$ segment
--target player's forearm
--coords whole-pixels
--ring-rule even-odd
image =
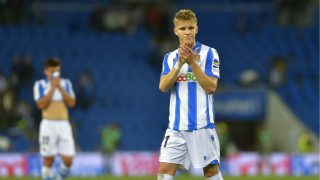
[[[69,107],[74,107],[76,104],[76,102],[75,98],[71,97],[64,89],[60,88],[59,89],[63,97],[64,103]]]
[[[53,88],[49,90],[48,94],[43,97],[39,100],[37,102],[37,107],[42,110],[47,108],[51,101],[52,96],[54,91],[54,90]]]
[[[161,92],[167,92],[170,88],[171,90],[171,88],[175,82],[180,70],[178,69],[180,68],[173,68],[168,74],[163,76],[160,81],[159,88]]]
[[[192,70],[197,80],[203,89],[209,94],[211,94],[215,92],[217,86],[217,82],[213,81],[210,77],[205,74],[197,64],[198,63],[194,63],[188,66],[190,66]]]

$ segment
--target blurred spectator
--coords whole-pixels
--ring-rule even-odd
[[[82,108],[86,108],[90,107],[94,100],[95,96],[96,89],[95,88],[95,81],[94,81],[90,71],[88,70],[87,70],[81,74],[80,75],[77,81],[78,93],[78,105]]]
[[[10,77],[9,77],[12,88],[16,95],[18,95],[20,91],[20,86],[21,80],[20,78],[23,67],[20,56],[18,55],[14,55],[11,61],[11,70]]]
[[[154,37],[160,40],[168,37],[171,31],[170,24],[169,13],[167,4],[164,2],[158,2],[158,4],[152,4],[146,11],[146,26],[148,30],[152,33],[153,37]]]
[[[238,149],[232,139],[231,136],[230,130],[228,124],[224,122],[217,122],[216,125],[217,134],[219,139],[220,147],[221,161],[224,161],[228,156],[229,155],[236,154],[238,151]]]
[[[37,135],[38,135],[34,125],[34,120],[32,114],[32,107],[30,103],[20,101],[22,102],[17,103],[16,108],[16,112],[20,118],[18,122],[17,127],[32,139],[35,140],[37,139]]]
[[[0,152],[3,151],[9,151],[10,149],[11,144],[10,139],[5,136],[1,136],[0,134]]]
[[[246,14],[244,12],[240,12],[236,17],[235,26],[235,30],[238,34],[239,36],[243,36],[248,30],[248,22]]]
[[[313,22],[313,15],[312,17],[314,7],[318,6],[318,1],[310,0],[279,0],[275,2],[277,3],[277,9],[278,21],[282,26],[295,25],[301,27],[303,27],[309,25]],[[313,2],[316,6],[313,7]]]
[[[118,145],[120,141],[121,136],[121,132],[120,129],[116,123],[113,123],[106,125],[103,127],[101,136],[102,142],[102,151],[105,153],[109,154],[113,154],[117,149]]]
[[[267,154],[271,152],[272,152],[272,145],[271,138],[271,134],[268,129],[267,129],[265,124],[261,124],[257,129],[257,137],[258,142],[257,147],[258,151],[262,153],[263,154]]]
[[[249,87],[249,86],[251,87],[258,84],[259,80],[260,80],[260,76],[258,72],[259,71],[257,71],[253,69],[248,69],[244,71],[240,74],[240,77],[239,82],[241,86],[245,87]]]
[[[116,151],[121,138],[121,131],[117,124],[115,123],[110,123],[112,124],[105,125],[102,130],[101,135],[101,145],[102,151],[104,155],[105,172],[107,173],[111,173],[111,169],[113,164],[113,155]]]
[[[228,147],[231,139],[230,134],[229,129],[227,124],[223,122],[220,122],[216,124],[217,134],[218,134],[221,150],[220,149],[221,157],[224,158],[225,158],[227,154],[228,150]]]
[[[33,66],[31,57],[28,55],[24,55],[26,56],[22,59],[22,63],[20,71],[18,75],[21,76],[18,78],[20,78],[22,85],[27,85],[32,82],[31,81],[33,77],[34,73],[34,68]]]
[[[286,79],[286,64],[284,60],[280,58],[275,58],[272,63],[269,74],[269,83],[271,87],[276,88],[281,86],[285,83]]]
[[[10,0],[6,1],[0,1],[0,23],[7,24],[17,23],[21,23],[26,22],[27,19],[26,4],[25,0]]]
[[[16,74],[20,79],[21,72],[23,68],[22,61],[21,62],[21,57],[17,54],[15,54],[12,59],[11,62],[11,74]]]
[[[9,85],[5,76],[0,72],[0,98],[2,96],[4,92],[8,89]]]
[[[139,8],[129,9],[125,6],[119,6],[115,5],[106,7],[103,7],[99,5],[97,5],[95,9],[91,12],[90,23],[92,28],[98,31],[112,31],[125,32],[129,32],[134,30],[138,22],[136,18],[139,17]]]
[[[1,113],[0,119],[0,131],[1,129],[4,130],[13,127],[15,127],[19,118],[15,108],[14,109],[16,102],[16,97],[13,91],[9,89],[10,90],[5,91],[0,98],[0,115]]]
[[[310,135],[306,132],[305,132],[301,133],[301,134],[298,139],[298,152],[303,153],[307,153],[314,152],[314,146],[311,139]]]
[[[34,73],[34,68],[33,66],[31,57],[29,55],[25,55],[25,56],[26,57],[22,58],[18,55],[14,55],[11,61],[11,67],[10,82],[13,89],[17,96],[18,96],[21,89],[26,86],[30,85],[31,82],[32,84],[32,80]]]
[[[98,4],[93,10],[91,13],[90,20],[90,24],[93,29],[97,31],[103,31],[104,29],[104,27],[102,25],[102,20],[103,14],[104,14],[106,10],[100,5]]]

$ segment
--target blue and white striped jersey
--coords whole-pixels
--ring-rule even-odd
[[[50,82],[46,79],[43,79],[36,81],[34,85],[34,100],[37,101],[46,95],[49,91],[51,86]],[[66,91],[71,97],[75,97],[74,91],[73,90],[71,81],[68,79],[61,78],[60,80],[60,84]],[[56,102],[59,101],[63,101],[63,97],[61,93],[58,89],[55,89],[51,100]]]
[[[214,100],[212,94],[207,94],[197,81],[191,69],[188,64],[184,64],[171,90],[169,113],[169,129],[178,130],[176,131],[185,130],[194,130],[206,127],[210,128],[214,128]],[[220,79],[219,61],[219,57],[217,52],[215,49],[199,43],[198,41],[193,49],[200,48],[199,54],[200,56],[200,60],[198,64],[203,71],[204,71],[206,75]],[[162,74],[160,75],[167,75],[175,65],[178,60],[178,49],[174,51],[166,54],[163,61]]]

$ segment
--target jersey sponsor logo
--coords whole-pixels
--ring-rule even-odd
[[[176,78],[176,82],[195,82],[197,81],[195,76],[192,72],[188,72],[185,74],[183,74],[179,76]]]

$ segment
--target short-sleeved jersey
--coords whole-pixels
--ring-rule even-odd
[[[205,92],[205,91],[198,82],[196,78],[188,64],[184,64],[181,69],[171,90],[169,113],[169,128],[177,131],[184,130],[194,130],[202,128],[214,128],[214,100],[213,95]],[[207,76],[214,77],[220,79],[220,72],[219,65],[220,63],[218,54],[215,49],[199,43],[198,41],[193,49],[199,48],[200,59],[197,63]],[[169,73],[174,67],[178,60],[178,49],[174,51],[166,54],[164,58],[163,63],[162,71],[161,75],[165,75]]]
[[[50,82],[46,79],[43,79],[36,81],[34,85],[34,100],[37,101],[46,95],[49,91],[51,86]],[[60,80],[60,84],[66,91],[71,97],[75,97],[74,91],[73,90],[71,81],[68,79],[61,78]],[[61,93],[58,89],[55,89],[51,100],[57,102],[59,101],[63,101],[63,97]]]

